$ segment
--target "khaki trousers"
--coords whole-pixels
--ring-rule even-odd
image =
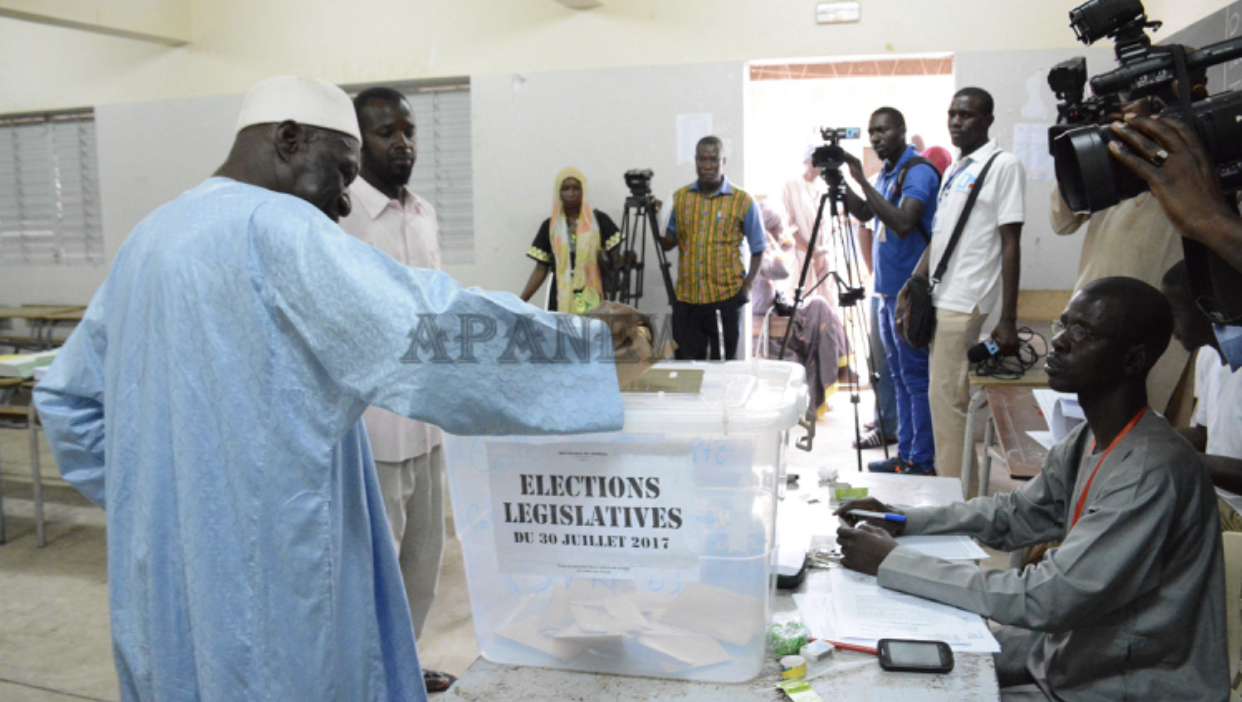
[[[937,475],[943,477],[961,477],[963,463],[966,417],[969,406],[969,366],[966,352],[979,341],[979,335],[985,319],[977,307],[970,315],[938,307],[936,328],[930,351],[929,374],[929,397],[935,445],[935,463]],[[972,467],[975,461],[972,455]]]
[[[398,555],[416,637],[421,634],[437,590],[445,542],[444,488],[444,461],[441,447],[436,447],[429,453],[397,463],[376,462],[377,473],[389,524]]]

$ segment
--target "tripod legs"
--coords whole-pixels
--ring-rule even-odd
[[[848,365],[847,380],[850,402],[853,406],[855,431],[855,441],[858,470],[863,471],[862,442],[862,423],[860,418],[861,386],[857,364],[864,359],[874,369],[874,350],[871,346],[863,280],[853,228],[848,216],[841,215],[838,204],[844,201],[843,182],[839,171],[824,171],[830,189],[821,198],[808,245],[808,255],[804,261],[795,295],[795,310],[801,310],[807,294],[806,282],[814,260],[826,206],[831,205],[829,220],[829,242],[832,249],[840,251],[843,271],[830,271],[829,278],[836,284],[842,328],[850,356],[855,360]],[[788,342],[791,324],[782,342],[779,358],[783,358]],[[805,450],[809,450],[814,434],[813,429],[809,429]],[[888,456],[887,439],[880,425],[885,455]],[[805,448],[801,440],[798,448]]]

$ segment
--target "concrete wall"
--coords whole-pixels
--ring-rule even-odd
[[[677,114],[711,113],[714,132],[731,147],[726,172],[741,186],[744,169],[742,141],[744,66],[740,63],[709,64],[546,73],[490,75],[472,78],[472,99],[476,264],[449,270],[462,283],[520,293],[534,265],[525,255],[540,225],[551,213],[554,178],[563,166],[576,165],[589,180],[591,206],[605,212],[620,225],[627,190],[622,176],[627,169],[648,168],[654,170],[653,189],[661,199],[695,178],[693,163],[677,164]],[[665,312],[667,300],[652,248],[649,244],[644,311]]]
[[[630,168],[653,168],[657,195],[663,197],[695,179],[693,165],[676,163],[676,125],[678,113],[712,113],[715,132],[730,143],[731,154],[727,169],[734,181],[742,185],[743,65],[739,62],[696,65],[482,76],[472,79],[475,228],[475,264],[446,269],[463,284],[520,292],[534,264],[524,256],[542,221],[550,215],[553,179],[563,166],[576,165],[589,178],[591,203],[620,222],[627,190],[622,175]],[[133,227],[150,212],[211,176],[228,152],[241,95],[233,95],[101,107],[96,111],[105,251],[109,263]],[[107,274],[107,264],[95,266],[0,266],[0,304],[88,301]],[[650,247],[645,309],[664,312],[667,302]]]

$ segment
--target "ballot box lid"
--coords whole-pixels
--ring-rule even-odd
[[[800,364],[762,359],[748,361],[720,362],[663,362],[654,369],[661,372],[659,383],[671,381],[668,392],[646,390],[622,393],[626,416],[624,431],[628,433],[758,433],[787,430],[795,426],[807,409],[808,395],[805,371]],[[701,383],[697,378],[689,386],[699,385],[696,392],[675,388],[682,373],[689,377],[701,374]]]

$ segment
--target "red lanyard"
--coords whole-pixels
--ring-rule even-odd
[[[1084,488],[1076,507],[1071,525],[1071,531],[1079,520],[1092,484],[1101,465],[1116,446],[1137,424],[1144,416],[1147,408],[1143,407],[1126,426],[1118,436],[1112,441],[1098,461]],[[1094,450],[1096,444],[1093,439],[1090,451]]]

